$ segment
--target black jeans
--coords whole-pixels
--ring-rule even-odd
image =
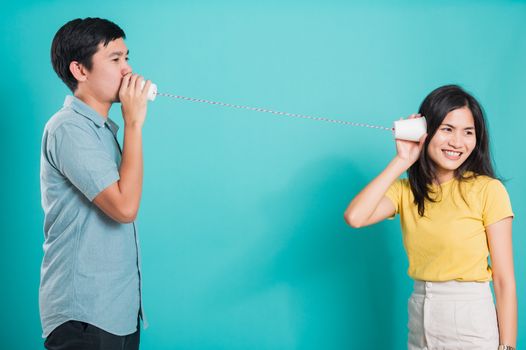
[[[132,334],[124,336],[118,336],[107,332],[97,327],[87,323],[78,321],[68,321],[59,326],[51,332],[44,342],[45,348],[49,350],[138,350],[140,341],[140,326],[138,323],[137,331]]]

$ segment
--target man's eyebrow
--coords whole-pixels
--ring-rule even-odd
[[[117,56],[119,57],[124,55],[125,54],[121,51],[115,51],[111,53],[110,52],[109,56]],[[129,55],[129,51],[128,49],[125,55],[127,56]]]

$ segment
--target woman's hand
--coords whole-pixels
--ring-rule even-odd
[[[407,163],[408,168],[415,163],[418,159],[423,148],[424,143],[427,136],[427,133],[422,136],[418,142],[397,139],[396,141],[397,157],[405,163]],[[420,118],[423,117],[419,114],[413,114],[408,117],[408,119]]]

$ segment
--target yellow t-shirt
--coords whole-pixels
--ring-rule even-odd
[[[432,196],[439,201],[433,203],[426,200],[424,216],[420,217],[417,206],[414,202],[414,197],[407,179],[400,179],[391,185],[386,195],[392,202],[400,216],[404,245],[409,261],[408,275],[415,280],[434,281],[490,281],[493,276],[488,261],[489,251],[485,227],[513,215],[508,193],[500,181],[486,176],[477,176],[476,178],[459,182],[455,178],[440,185],[442,190],[437,186],[433,187],[436,193]]]

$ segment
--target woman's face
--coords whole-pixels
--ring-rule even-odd
[[[430,142],[427,149],[427,154],[435,164],[437,168],[437,176],[440,183],[450,180],[454,175],[454,171],[462,165],[471,154],[476,145],[476,139],[474,119],[470,109],[465,107],[454,110],[448,113],[437,130]]]

